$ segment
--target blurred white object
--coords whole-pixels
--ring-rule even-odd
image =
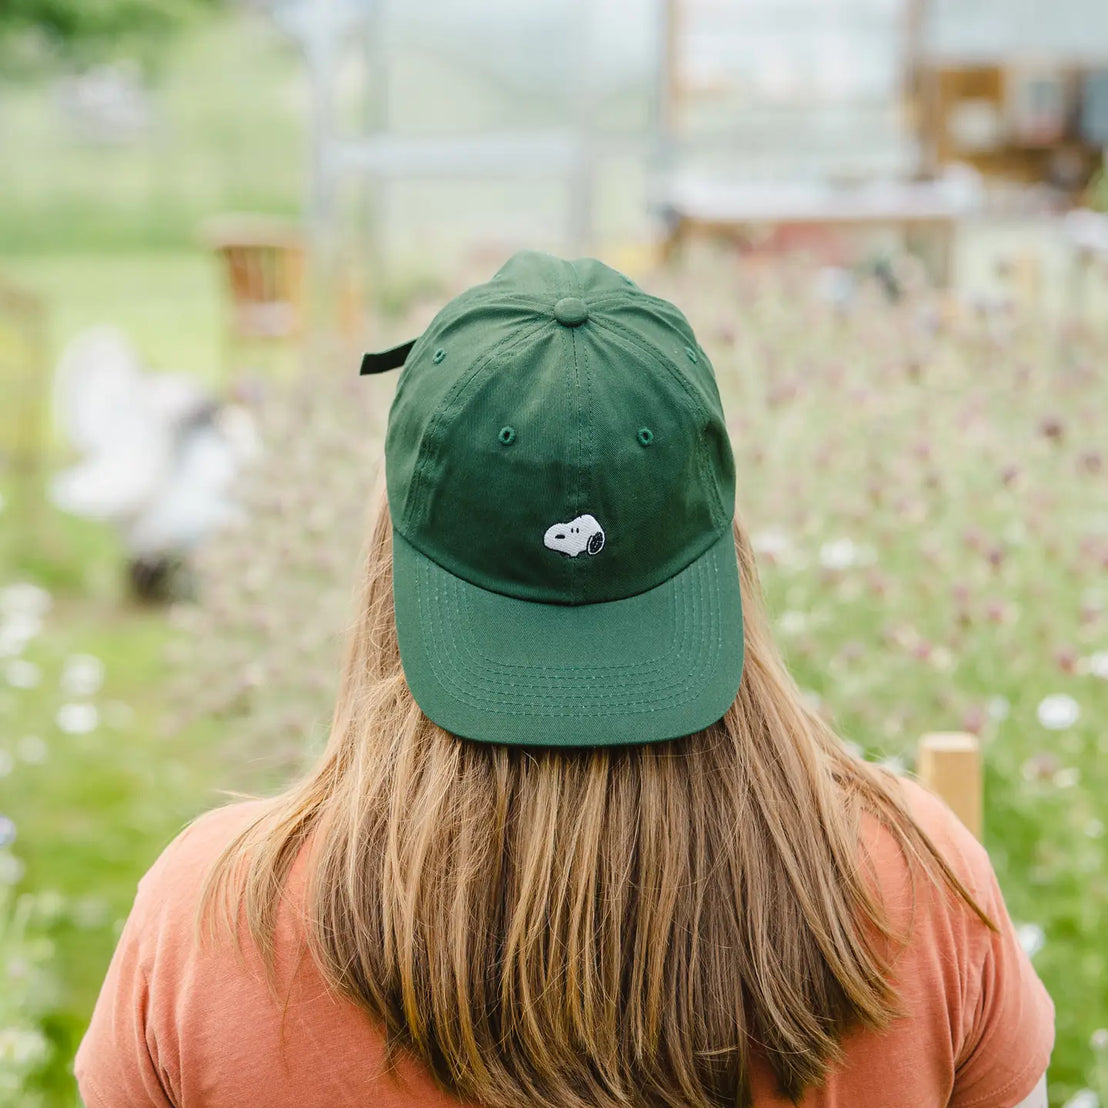
[[[1069,212],[1063,217],[1062,224],[1063,234],[1073,248],[1093,254],[1108,255],[1108,215],[1086,209],[1076,209]]]
[[[1040,724],[1045,728],[1052,730],[1064,730],[1074,725],[1080,717],[1080,706],[1072,697],[1066,694],[1052,694],[1045,697],[1038,705],[1037,713]]]
[[[67,77],[59,83],[56,93],[57,104],[61,115],[75,136],[84,141],[105,144],[125,143],[140,137],[151,129],[153,118],[151,101],[143,81],[141,66],[134,60],[97,66],[79,75]]]
[[[124,336],[112,327],[97,327],[78,336],[67,346],[57,368],[54,386],[54,408],[57,425],[84,459],[52,481],[51,497],[60,508],[76,515],[111,523],[120,530],[132,560],[147,562],[175,558],[187,553],[236,514],[230,485],[244,463],[260,450],[253,419],[244,408],[216,403],[195,381],[183,375],[148,373]]]
[[[1020,945],[1029,958],[1033,958],[1045,945],[1045,934],[1041,926],[1035,923],[1022,923],[1016,926],[1016,933]]]
[[[105,668],[103,662],[95,656],[84,654],[75,654],[66,659],[61,678],[61,686],[64,693],[73,697],[89,697],[98,692],[103,683]]]

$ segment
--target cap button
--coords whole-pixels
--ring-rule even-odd
[[[557,301],[554,306],[554,314],[557,321],[565,326],[574,327],[584,323],[589,317],[588,307],[582,299],[575,297],[565,297]]]

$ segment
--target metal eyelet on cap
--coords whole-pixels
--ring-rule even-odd
[[[506,424],[500,431],[498,437],[499,441],[504,445],[509,445],[514,442],[516,435],[515,429]]]
[[[644,447],[650,446],[653,441],[654,437],[652,430],[648,427],[643,426],[637,433],[637,438],[640,444]]]
[[[696,352],[691,346],[686,346],[685,351],[687,356],[692,363],[696,363],[698,359]]]
[[[444,360],[446,353],[444,349],[441,348],[436,350],[432,358],[433,363],[438,364]]]

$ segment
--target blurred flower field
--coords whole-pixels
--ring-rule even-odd
[[[829,287],[801,264],[758,269],[706,251],[640,283],[683,306],[717,369],[736,452],[740,511],[754,540],[778,636],[802,688],[861,752],[911,768],[916,739],[926,731],[966,729],[982,736],[987,766],[986,840],[1014,916],[1057,1005],[1059,1033],[1050,1077],[1052,1105],[1108,1105],[1108,449],[1108,322],[1049,320],[999,301],[961,307],[930,292],[909,263],[898,264],[899,301],[868,280]],[[0,970],[7,975],[0,1007],[0,1104],[20,1071],[37,1069],[44,1103],[67,1104],[65,1070],[138,876],[185,818],[219,801],[216,789],[264,789],[293,771],[324,737],[369,497],[373,489],[392,380],[357,380],[350,365],[329,365],[258,399],[258,415],[271,450],[243,485],[248,521],[208,546],[198,566],[199,600],[162,613],[130,609],[103,584],[92,601],[75,596],[83,573],[109,574],[114,552],[96,529],[65,527],[68,574],[0,554],[0,813]],[[397,340],[417,332],[435,305],[422,304],[396,330]]]

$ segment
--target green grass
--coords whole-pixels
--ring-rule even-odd
[[[47,927],[57,953],[52,969],[60,991],[43,1024],[54,1051],[40,1082],[48,1105],[71,1105],[74,1093],[69,1068],[139,877],[187,819],[220,800],[216,790],[233,779],[219,763],[216,731],[201,724],[171,738],[166,736],[164,688],[172,672],[164,650],[171,634],[163,611],[134,604],[126,592],[121,548],[110,529],[67,517],[40,503],[33,514],[9,474],[0,484],[6,504],[0,515],[0,586],[30,581],[47,590],[54,599],[43,629],[22,656],[39,670],[38,686],[25,690],[0,682],[0,758],[15,765],[9,777],[0,780],[0,811],[14,820],[18,830],[15,852],[27,868],[21,887],[37,894],[59,894],[61,907]],[[51,358],[83,328],[107,321],[123,328],[152,367],[190,372],[218,388],[222,378],[219,276],[211,259],[198,251],[47,255],[11,257],[1,268],[6,277],[43,295],[49,307]],[[100,712],[100,726],[88,735],[67,734],[57,725],[56,712],[68,699],[59,684],[67,657],[89,653],[104,662],[105,686],[90,699]],[[45,749],[45,759],[37,762],[34,749]]]
[[[54,1047],[52,1063],[41,1079],[51,1105],[73,1102],[68,1064],[84,1029],[123,917],[129,908],[137,879],[172,835],[197,811],[218,801],[214,786],[224,776],[215,766],[215,735],[200,726],[169,740],[165,735],[162,689],[168,674],[164,648],[169,634],[163,612],[134,606],[124,594],[119,550],[105,530],[48,513],[42,517],[35,552],[12,548],[20,537],[5,527],[0,552],[0,585],[30,581],[46,586],[54,599],[42,632],[22,654],[39,672],[36,688],[0,687],[0,746],[12,771],[3,784],[1,807],[19,829],[15,850],[27,867],[21,888],[38,893],[60,894],[60,907],[47,931],[58,952],[53,969],[61,990],[43,1025]],[[90,698],[68,695],[59,687],[66,660],[75,654],[92,655],[104,663],[104,686]],[[57,711],[66,702],[94,703],[101,715],[100,727],[88,734],[66,734],[58,724]],[[7,512],[15,512],[10,486]]]
[[[105,323],[120,327],[152,369],[189,373],[215,385],[224,378],[222,274],[215,258],[197,248],[191,250],[97,253],[56,253],[0,257],[0,275],[43,297],[47,305],[47,324],[52,354],[60,354],[67,342],[84,329]]]

